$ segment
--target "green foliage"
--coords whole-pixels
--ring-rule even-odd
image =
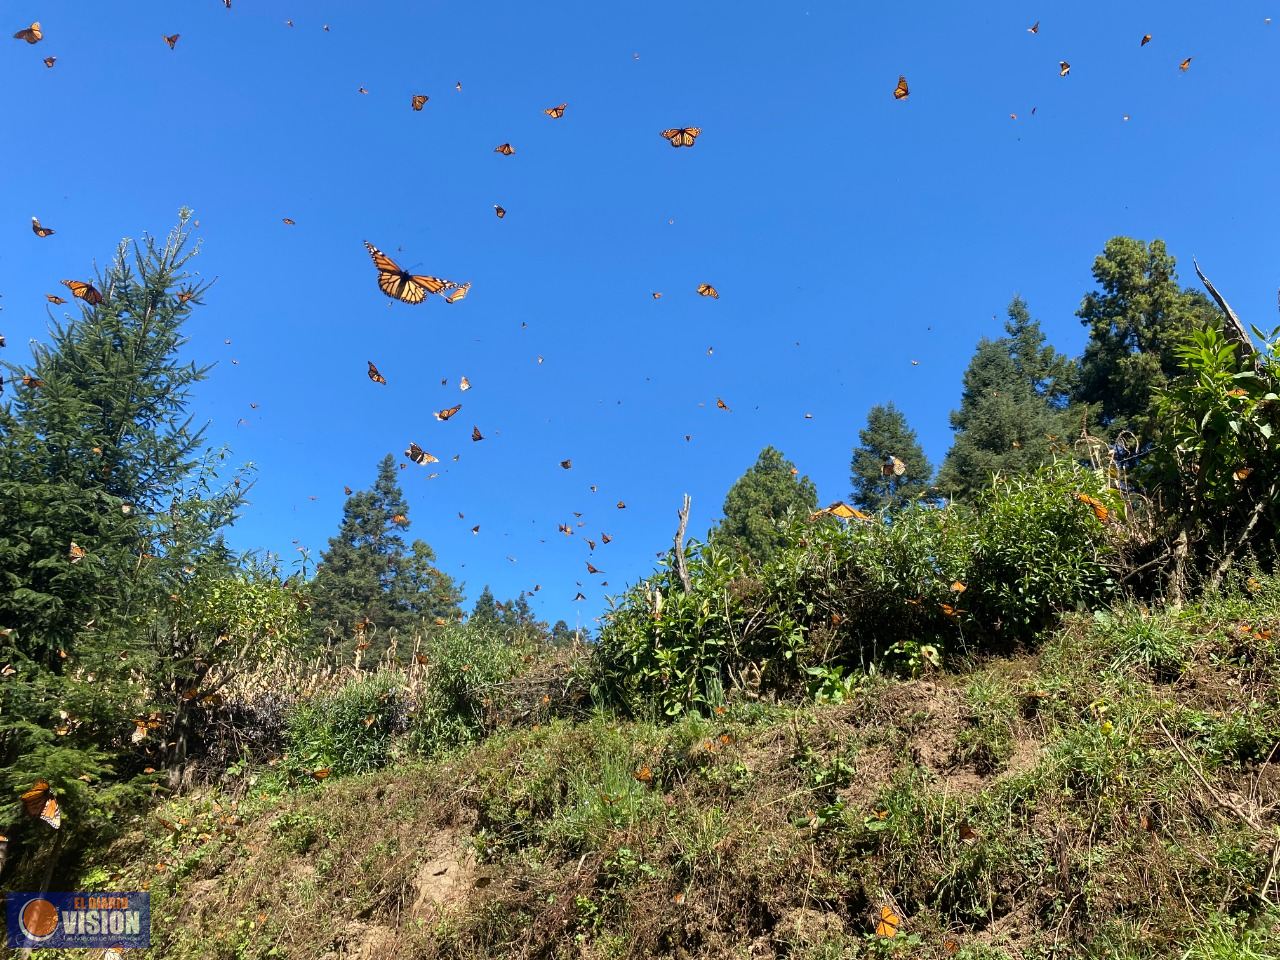
[[[289,717],[286,770],[307,778],[317,769],[329,769],[333,777],[362,773],[384,767],[391,758],[393,735],[403,729],[407,720],[408,706],[397,674],[382,672],[363,677],[359,677],[333,691],[323,692],[298,704]]]
[[[793,464],[772,446],[765,446],[754,464],[730,489],[723,505],[723,518],[708,538],[742,557],[761,563],[770,559],[785,545],[788,528],[798,518],[807,515],[817,507],[817,489],[807,476],[798,476]]]
[[[885,405],[874,405],[868,413],[866,426],[859,432],[859,445],[854,448],[851,463],[852,498],[855,504],[868,512],[900,508],[927,493],[933,472],[914,431],[909,426],[903,413],[891,402]],[[904,472],[897,476],[889,466],[894,456],[906,466]]]
[[[513,677],[521,664],[524,652],[508,630],[492,620],[473,620],[465,624],[454,624],[426,635],[422,640],[421,654],[426,660],[409,724],[410,743],[417,751],[430,755],[476,740],[486,731],[488,718],[494,699],[502,696],[501,685]]]
[[[1031,318],[1024,301],[1016,296],[1008,306],[1007,336],[996,340],[982,338],[964,376],[961,407],[949,417],[956,436],[940,470],[936,485],[940,491],[955,498],[972,499],[990,483],[993,475],[1025,472],[1050,460],[1055,450],[1063,449],[1062,437],[1067,434],[1069,416],[1065,410],[1075,365],[1046,344],[1038,321]]]
[[[354,492],[346,501],[339,533],[330,539],[309,589],[313,600],[313,634],[330,645],[341,658],[349,657],[359,643],[369,643],[366,661],[378,661],[393,637],[438,620],[452,621],[458,617],[461,594],[450,577],[434,566],[435,554],[424,541],[416,540],[407,548],[401,533],[410,526],[408,505],[398,483],[395,458],[389,454],[380,462],[373,489]]]
[[[1160,495],[1169,514],[1203,551],[1211,550],[1227,555],[1250,549],[1272,557],[1280,526],[1280,372],[1280,328],[1272,332],[1251,364],[1245,364],[1238,349],[1214,326],[1193,331],[1173,350],[1182,371],[1161,393],[1156,402],[1160,428],[1156,446],[1141,479]]]
[[[1131,431],[1142,448],[1153,433],[1152,403],[1158,391],[1178,372],[1177,347],[1186,334],[1215,320],[1215,308],[1202,293],[1179,287],[1176,276],[1176,262],[1159,239],[1148,243],[1122,235],[1109,240],[1092,268],[1098,289],[1087,294],[1077,314],[1089,331],[1089,340],[1080,363],[1080,374],[1075,399],[1090,406],[1099,422],[1114,439],[1121,431]]]

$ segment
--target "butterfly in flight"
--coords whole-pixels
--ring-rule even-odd
[[[1069,75],[1071,67],[1070,63],[1066,61],[1060,61],[1059,68],[1059,73],[1060,77],[1065,77]]]
[[[56,231],[54,229],[42,226],[37,218],[32,216],[32,230],[38,237],[43,238],[53,235]]]
[[[60,282],[69,288],[75,297],[82,299],[93,306],[104,302],[101,294],[92,284],[76,280],[64,280]]]
[[[47,68],[51,68],[55,65],[57,57],[53,56],[48,56],[42,61]]]
[[[438,421],[445,422],[461,410],[461,403],[450,408],[438,411],[433,414]]]
[[[506,214],[506,210],[502,206],[495,204],[494,207],[496,217],[500,219],[504,218]]]
[[[21,794],[20,800],[28,816],[38,817],[54,829],[59,829],[61,825],[61,809],[46,780],[41,779],[36,781],[31,789]]]
[[[408,448],[405,452],[406,457],[420,465],[424,465],[428,463],[439,462],[439,458],[436,457],[424,450],[415,443],[411,442]]]
[[[290,218],[286,217],[281,219],[284,225],[296,225],[296,221]]]
[[[368,367],[367,374],[370,380],[378,384],[386,385],[387,381],[372,361],[367,361]]]
[[[444,299],[447,304],[451,304],[460,301],[466,297],[471,287],[471,282],[468,281],[459,286],[455,286],[450,293],[444,295]]]
[[[544,112],[547,116],[553,119],[558,119],[563,116],[567,107],[567,103],[563,103],[559,105],[551,108],[544,109]]]
[[[471,388],[471,384],[469,380],[466,376],[461,376],[459,383],[459,389],[465,392]]]
[[[378,271],[378,285],[387,296],[411,304],[423,303],[428,294],[437,294],[457,286],[451,282],[435,277],[423,275],[413,275],[402,269],[389,257],[366,240],[365,244]]]
[[[663,130],[660,135],[671,143],[672,147],[692,147],[702,131],[700,127],[690,127],[688,128],[674,128]]]
[[[610,543],[613,538],[606,533],[602,532],[601,537],[602,544],[606,544]]]
[[[1039,33],[1040,22],[1036,21],[1033,25],[1027,28],[1027,33],[1028,32],[1034,35]]]
[[[725,410],[727,412],[732,412],[728,406],[721,398],[717,398],[716,402],[717,408]]]
[[[1192,61],[1192,57],[1188,57],[1179,64],[1179,69],[1184,72],[1188,70],[1190,65]]]
[[[1140,42],[1140,47],[1144,46],[1151,42],[1152,36],[1151,34],[1144,34]]]
[[[477,427],[473,425],[472,437],[471,438],[473,442],[477,442],[485,439]]]
[[[906,100],[909,96],[909,87],[905,75],[900,75],[897,85],[893,93],[895,100]]]
[[[163,36],[164,41],[167,43],[171,50],[176,49],[176,44],[180,38],[180,34],[174,33],[176,34]]]
[[[14,34],[14,38],[24,40],[29,44],[35,44],[44,38],[42,32],[40,22],[33,22],[29,27],[18,31]]]
[[[587,560],[586,566],[588,573],[594,575],[600,574],[603,572],[595,567]]]
[[[421,111],[423,107],[428,101],[429,97],[425,95],[418,94],[413,96],[411,102],[412,109],[415,111]]]
[[[710,297],[714,299],[719,299],[719,292],[711,285],[704,283],[700,283],[697,289],[698,294],[705,297]]]
[[[504,143],[494,148],[494,151],[505,156],[509,156],[514,154],[515,150],[509,143]]]
[[[563,469],[568,470],[572,468],[572,459],[566,459],[561,461],[560,460],[560,465]]]

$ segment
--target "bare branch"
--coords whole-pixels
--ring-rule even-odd
[[[676,568],[684,591],[687,593],[691,591],[691,583],[685,559],[684,544],[691,503],[689,495],[685,494],[683,498],[683,505],[679,512],[679,525],[674,540],[674,547]]]
[[[1205,275],[1199,266],[1197,261],[1193,258],[1193,264],[1197,275],[1212,297],[1225,314],[1230,324],[1225,331],[1228,337],[1239,344],[1246,356],[1254,356],[1256,350],[1248,333],[1237,315],[1224,298]]]

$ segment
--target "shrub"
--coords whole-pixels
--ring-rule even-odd
[[[381,672],[372,676],[360,677],[332,691],[321,692],[295,706],[288,719],[287,734],[287,767],[290,772],[309,775],[320,769],[328,769],[332,775],[364,773],[384,766],[390,760],[393,737],[404,729],[408,716],[408,701],[398,675],[389,672]]]

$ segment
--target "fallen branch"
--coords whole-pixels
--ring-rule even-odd
[[[1237,342],[1247,357],[1251,357],[1256,354],[1256,350],[1248,333],[1237,315],[1224,298],[1204,274],[1193,257],[1193,264],[1197,275],[1212,297],[1225,314],[1230,324],[1225,331],[1229,339]]]

